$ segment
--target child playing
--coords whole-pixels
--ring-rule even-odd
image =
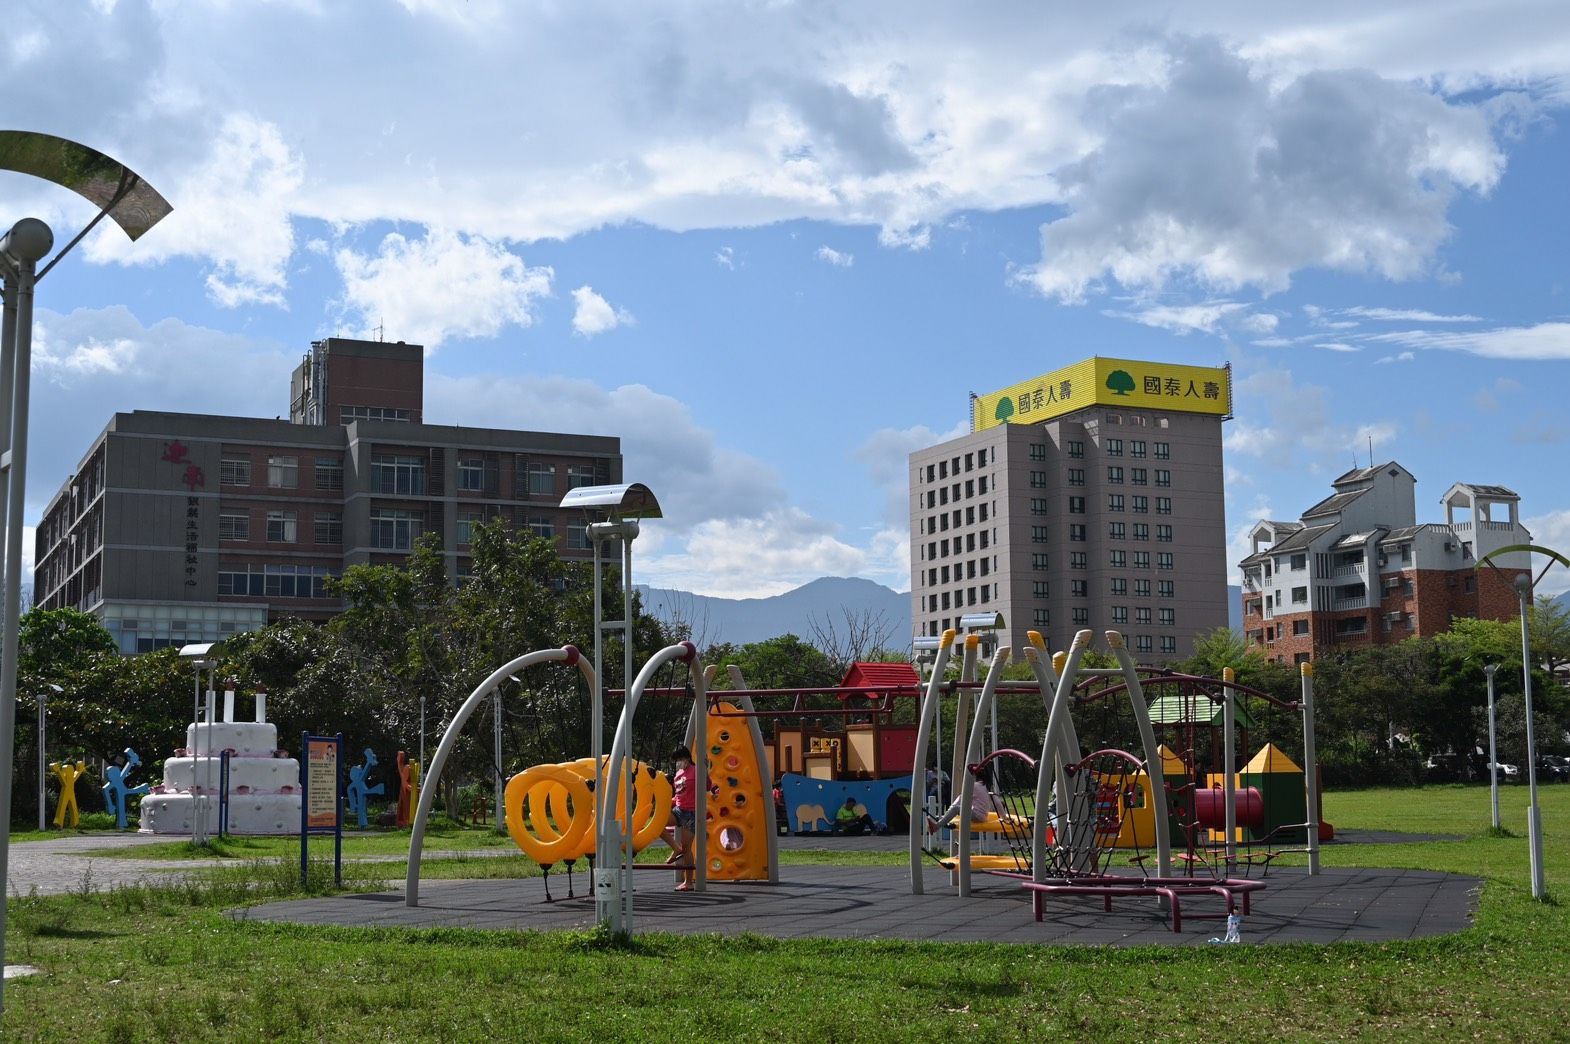
[[[691,753],[686,747],[678,747],[670,755],[676,770],[673,777],[673,805],[672,816],[673,838],[673,854],[667,862],[679,863],[677,891],[687,891],[691,889],[695,879],[692,844],[695,838],[696,792],[696,774]]]

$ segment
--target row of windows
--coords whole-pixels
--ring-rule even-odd
[[[984,530],[979,533],[966,534],[962,537],[947,538],[937,541],[929,541],[926,545],[925,560],[933,560],[950,557],[951,547],[954,554],[973,553],[978,550],[986,550],[990,544],[990,531]]]
[[[988,584],[954,591],[952,595],[948,592],[923,597],[922,611],[938,611],[963,608],[967,606],[985,605],[989,603],[992,585]]]
[[[269,489],[299,489],[300,457],[274,454],[266,459],[266,484]],[[344,466],[341,459],[336,457],[315,457],[313,461],[314,473],[314,485],[317,490],[335,491],[343,489]],[[248,458],[222,458],[220,464],[220,484],[226,486],[250,486],[252,482],[252,461]]]
[[[1083,459],[1085,455],[1084,441],[1078,440],[1065,440],[1065,448],[1066,456],[1072,459]],[[1120,439],[1106,439],[1102,450],[1106,456],[1119,457],[1124,456],[1124,441]],[[1028,449],[1028,456],[1031,461],[1047,461],[1047,443],[1030,443]],[[1143,440],[1130,440],[1128,456],[1135,458],[1147,458],[1147,443]],[[1167,460],[1171,459],[1171,450],[1170,443],[1157,441],[1152,446],[1154,459]]]
[[[986,447],[976,451],[964,453],[963,457],[957,455],[951,458],[927,465],[925,472],[925,481],[930,483],[940,479],[946,479],[951,475],[958,476],[961,472],[961,464],[963,460],[963,472],[969,472],[978,467],[984,467],[989,463],[995,463],[996,452],[995,448]]]
[[[455,541],[459,546],[472,543],[473,527],[487,519],[484,512],[472,511],[460,513],[456,521]],[[570,522],[566,527],[566,548],[585,551],[591,547],[586,524],[582,522]],[[522,522],[534,536],[552,540],[557,535],[555,523],[549,518],[544,516],[530,516]]]
[[[1108,494],[1107,508],[1108,512],[1124,512],[1126,503],[1131,502],[1133,513],[1149,513],[1150,497],[1138,494],[1126,499],[1123,494]],[[1085,514],[1087,510],[1087,499],[1082,496],[1069,496],[1068,501],[1068,514]],[[1031,498],[1030,503],[1031,513],[1035,515],[1045,515],[1049,513],[1049,501],[1045,498]],[[1170,497],[1156,497],[1156,514],[1172,514],[1172,501]]]
[[[963,524],[971,525],[988,522],[989,516],[989,508],[987,504],[983,504],[927,517],[918,521],[920,532],[929,534],[950,529],[952,520],[952,528],[958,528]]]
[[[951,499],[957,503],[963,498],[968,499],[986,495],[988,491],[988,480],[985,475],[977,479],[969,479],[962,484],[957,482],[934,490],[928,490],[926,494],[926,506],[929,510],[941,505],[947,505]]]
[[[297,513],[293,511],[271,510],[266,512],[265,537],[268,542],[295,543],[299,540]],[[313,543],[337,545],[343,543],[342,513],[320,511],[313,515]],[[251,516],[249,512],[226,512],[219,514],[219,539],[226,541],[246,541],[251,539]]]
[[[333,574],[327,567],[285,564],[228,566],[218,572],[218,594],[223,595],[243,595],[276,598],[326,598],[325,579]]]
[[[991,558],[984,556],[979,559],[974,559],[964,563],[955,563],[952,568],[952,579],[956,581],[986,577],[990,574]],[[927,586],[932,587],[952,582],[950,566],[930,567],[927,572]]]
[[[390,421],[407,423],[411,421],[411,411],[405,408],[378,407],[372,406],[352,406],[346,405],[340,407],[340,424],[346,424],[358,421]]]

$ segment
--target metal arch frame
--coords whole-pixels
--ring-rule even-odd
[[[499,697],[501,685],[514,673],[543,662],[561,662],[568,666],[577,666],[588,684],[597,717],[600,711],[598,706],[599,692],[593,669],[577,648],[569,645],[558,649],[537,650],[518,657],[501,666],[476,687],[451,719],[433,756],[420,791],[420,798],[412,827],[406,875],[405,905],[412,908],[419,906],[419,888],[423,841],[441,774],[463,728],[473,713],[494,689]],[[499,820],[503,811],[498,807],[497,814]]]
[[[952,782],[957,788],[956,796],[960,803],[953,823],[958,835],[957,886],[960,897],[968,897],[971,892],[971,842],[972,798],[976,780],[968,767],[981,761],[981,748],[987,729],[989,712],[994,708],[997,686],[1011,653],[1009,647],[1003,646],[995,651],[975,707],[975,712],[964,753],[964,767],[961,773],[963,778],[955,777]]]
[[[927,798],[925,776],[928,747],[933,743],[934,725],[939,715],[943,677],[951,660],[957,631],[949,628],[941,636],[932,671],[928,678],[918,714],[917,734],[912,762],[911,801],[909,836],[909,869],[912,894],[922,894],[924,890],[923,867],[922,863],[926,802]]]

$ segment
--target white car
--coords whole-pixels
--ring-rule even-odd
[[[1513,764],[1503,763],[1488,766],[1496,771],[1496,776],[1500,781],[1507,782],[1514,782],[1518,780],[1520,776],[1519,767]]]

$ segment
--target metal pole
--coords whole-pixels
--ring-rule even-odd
[[[1313,702],[1313,664],[1305,661],[1300,668],[1302,683],[1302,708],[1304,735],[1304,760],[1306,804],[1307,808],[1306,841],[1310,876],[1317,876],[1320,872],[1319,829],[1321,817],[1315,730],[1315,714]]]
[[[632,865],[634,861],[633,849],[635,830],[633,816],[634,807],[631,738],[632,721],[629,715],[623,777],[624,819],[622,888],[624,896],[624,916],[623,931],[630,935],[633,929],[633,906]],[[637,532],[637,525],[633,521],[630,532],[622,537],[623,563],[621,573],[623,600],[623,658],[624,662],[623,685],[629,691],[632,683],[633,641],[631,562],[631,543]],[[703,796],[697,801],[700,817],[696,825],[697,829],[705,829]],[[700,768],[697,773],[697,782],[700,787],[706,787],[706,771]],[[698,888],[702,887],[704,867],[700,866],[696,877]],[[706,746],[706,726],[703,738]]]
[[[1235,736],[1236,714],[1235,671],[1231,666],[1223,669],[1223,764],[1225,851],[1225,858],[1228,877],[1235,875],[1237,860],[1236,783],[1235,775],[1236,767]],[[1156,785],[1152,777],[1152,786]]]
[[[504,831],[503,818],[504,786],[501,767],[503,731],[502,722],[502,709],[501,682],[495,687],[493,703],[494,719],[494,770],[495,774],[494,791],[494,804],[497,832]],[[425,767],[422,763],[422,772]]]
[[[1496,832],[1501,831],[1497,763],[1495,715],[1495,674],[1498,667],[1497,663],[1484,666],[1487,684],[1488,736],[1488,751],[1491,800],[1491,828]]]
[[[422,773],[426,765],[425,754],[426,724],[426,695],[422,692],[420,699],[420,715],[419,756],[419,763]]]
[[[21,564],[30,366],[35,264],[53,248],[53,234],[44,222],[24,217],[2,240],[9,257],[5,274],[4,343],[0,358],[10,365],[9,426],[10,436],[3,459],[5,479],[5,546],[3,584],[3,626],[0,630],[0,727],[0,885],[7,879],[9,856],[20,602]],[[0,898],[0,968],[3,968],[6,919],[4,900]],[[3,985],[0,985],[0,1010],[3,1010]],[[14,263],[15,279],[9,270]]]
[[[1515,584],[1520,597],[1520,603],[1526,728],[1529,795],[1528,822],[1532,896],[1536,899],[1544,898],[1546,891],[1542,837],[1541,813],[1538,798],[1531,670],[1532,662],[1530,651],[1528,618],[1532,585],[1530,575],[1522,574],[1517,576]]]
[[[38,787],[38,831],[43,832],[46,828],[46,756],[45,752],[46,738],[47,694],[41,689],[37,695],[38,711],[37,737]]]

